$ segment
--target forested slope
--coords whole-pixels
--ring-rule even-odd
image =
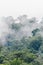
[[[3,32],[0,38],[0,65],[43,65],[43,18],[40,22],[39,24],[38,20],[34,17],[30,19],[27,19],[29,18],[25,15],[19,17],[16,19],[12,19],[14,18],[10,16],[8,17],[4,17],[2,20],[2,22],[4,22],[6,26],[6,29],[4,28]]]

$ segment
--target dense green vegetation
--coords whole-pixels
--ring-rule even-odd
[[[42,60],[43,56],[40,55],[41,53],[39,54],[40,49],[38,48],[42,48],[43,51],[43,48],[41,46],[43,43],[43,38],[40,36],[33,36],[28,38],[23,37],[20,41],[18,40],[14,40],[11,42],[12,46],[11,44],[10,46],[10,39],[7,47],[7,45],[4,46],[0,46],[0,65],[43,65],[43,61],[42,63],[43,59]],[[40,60],[41,60],[41,61],[40,62]],[[42,53],[42,54],[43,54],[43,53]]]
[[[25,15],[23,17],[22,16],[18,18],[21,21],[21,23],[15,23],[14,22],[12,24],[9,24],[11,20],[12,21],[12,19],[9,21],[10,18],[7,18],[6,22],[8,20],[9,23],[8,24],[9,30],[8,31],[9,33],[6,35],[6,37],[5,37],[5,42],[3,42],[3,40],[2,41],[3,43],[1,44],[1,42],[0,42],[0,65],[43,65],[43,28],[40,28],[40,26],[38,27],[36,26],[35,25],[38,25],[35,23],[36,20],[35,18],[29,19],[29,20],[26,17]],[[22,22],[22,21],[24,21]],[[2,38],[2,39],[4,39]],[[33,25],[34,24],[34,25]],[[39,24],[38,24],[39,25]],[[10,31],[9,31],[10,30]]]

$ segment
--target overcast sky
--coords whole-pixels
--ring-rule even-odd
[[[5,16],[13,16],[15,18],[19,16],[20,15],[26,14],[27,15],[30,17],[34,17],[41,18],[43,15],[43,0],[0,0],[0,17]]]

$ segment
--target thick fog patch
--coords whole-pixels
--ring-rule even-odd
[[[37,32],[37,34],[41,34],[43,37],[43,19],[41,19],[40,23],[39,20],[38,20],[34,17],[29,19],[27,15],[25,15],[17,17],[17,19],[15,19],[11,16],[7,17],[4,17],[0,18],[0,42],[1,40],[0,44],[5,44],[8,36],[8,35],[12,36],[10,37],[16,39],[20,39],[24,36],[28,36],[26,37],[32,36],[32,31],[36,29],[37,29],[41,30]]]

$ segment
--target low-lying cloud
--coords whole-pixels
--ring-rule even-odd
[[[26,15],[22,15],[24,16],[20,16],[16,19],[15,20],[12,16],[6,17],[4,17],[0,18],[0,42],[1,40],[0,44],[5,44],[6,43],[6,39],[8,35],[11,35],[11,37],[16,39],[20,39],[24,36],[32,36],[32,31],[37,28],[40,29],[40,34],[42,34],[43,36],[42,32],[43,33],[42,29],[43,31],[43,18],[39,23],[38,20],[34,17],[29,19]]]

